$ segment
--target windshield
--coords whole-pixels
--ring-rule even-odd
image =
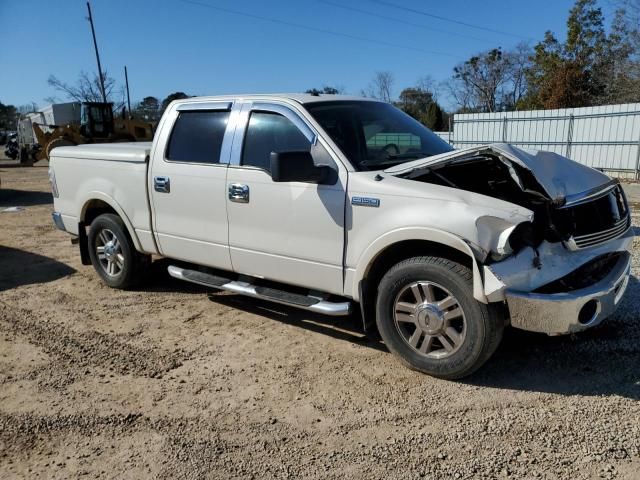
[[[390,104],[370,101],[329,101],[305,104],[305,107],[338,146],[358,171],[383,169],[393,165],[454,150],[451,146],[416,120]]]

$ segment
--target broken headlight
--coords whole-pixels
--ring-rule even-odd
[[[541,243],[538,240],[531,222],[522,222],[515,227],[509,236],[508,241],[509,245],[513,252],[517,252],[523,248],[528,247],[536,248]]]

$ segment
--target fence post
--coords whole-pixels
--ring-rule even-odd
[[[454,126],[454,122],[455,122],[454,118],[455,114],[451,114],[449,117],[449,144],[450,142],[451,146],[454,146],[454,141],[452,137],[453,135],[454,129],[453,131]]]
[[[637,152],[635,170],[635,180],[640,180],[640,136],[639,134],[637,145]]]
[[[574,116],[573,114],[570,114],[569,119],[567,138],[566,152],[565,156],[570,159],[571,151],[571,145],[573,132]]]
[[[507,124],[508,120],[507,116],[504,116],[503,119],[503,126],[502,139],[502,143],[507,143]]]

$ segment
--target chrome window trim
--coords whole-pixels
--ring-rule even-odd
[[[257,102],[252,105],[252,111],[266,111],[280,114],[292,122],[303,134],[312,145],[315,145],[317,139],[317,135],[313,130],[311,126],[296,113],[288,107],[282,105],[271,103],[261,102]]]
[[[162,130],[167,129],[168,133],[164,138],[164,144],[162,150],[162,159],[164,163],[173,164],[181,164],[213,167],[228,166],[231,147],[231,143],[233,138],[233,130],[235,130],[235,118],[234,113],[240,108],[233,102],[207,102],[195,103],[180,104],[171,112],[167,122],[162,125]],[[228,111],[229,115],[222,142],[219,157],[218,163],[202,162],[194,162],[168,159],[167,154],[172,133],[180,113],[194,111]]]
[[[210,110],[231,110],[233,102],[201,102],[199,103],[187,103],[178,105],[176,111],[180,112],[185,111]]]
[[[266,170],[252,166],[245,166],[241,164],[243,147],[245,136],[249,121],[250,115],[253,111],[259,111],[276,113],[282,115],[293,123],[301,132],[313,147],[318,141],[318,136],[315,130],[309,123],[290,107],[280,104],[271,102],[253,101],[246,101],[241,104],[233,139],[233,144],[228,165],[241,168],[250,168],[266,172]]]

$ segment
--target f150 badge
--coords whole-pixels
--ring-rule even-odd
[[[364,206],[371,207],[379,207],[380,205],[380,201],[378,198],[364,197],[352,197],[351,201],[352,205]]]

